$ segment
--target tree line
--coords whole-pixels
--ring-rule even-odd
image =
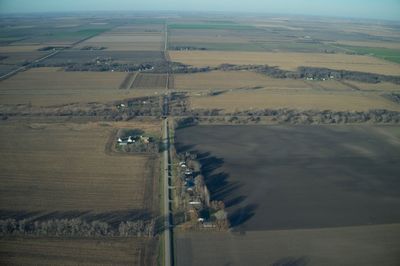
[[[283,79],[301,79],[310,78],[318,80],[336,79],[341,80],[350,80],[368,83],[390,82],[396,84],[400,84],[400,76],[395,76],[378,74],[365,72],[344,70],[340,70],[325,68],[300,66],[297,70],[293,71],[280,69],[279,67],[266,65],[246,65],[224,64],[214,67],[194,67],[179,63],[173,63],[170,70],[174,73],[192,73],[207,72],[219,70],[224,71],[234,71],[245,70],[257,72],[274,78]]]
[[[9,117],[18,116],[22,116],[29,117],[36,116],[51,117],[55,116],[60,117],[91,117],[108,121],[126,121],[138,117],[149,116],[160,117],[162,112],[160,104],[160,97],[154,96],[152,97],[142,97],[107,103],[103,103],[71,104],[56,106],[40,107],[36,106],[32,106],[28,104],[24,105],[0,105],[0,119],[5,120]],[[119,107],[122,103],[125,107]]]
[[[0,220],[0,236],[16,236],[20,235],[43,236],[70,237],[125,237],[140,236],[151,237],[155,235],[155,223],[154,219],[147,221],[140,220],[136,221],[123,221],[118,224],[112,224],[102,221],[93,221],[89,222],[78,218],[72,219],[55,219],[44,221],[31,221],[24,219],[20,220],[12,219],[6,219]]]
[[[327,110],[323,111],[313,110],[275,109],[271,109],[244,111],[229,113],[225,113],[221,110],[207,110],[201,109],[193,111],[191,115],[176,120],[177,129],[196,125],[200,123],[217,123],[240,124],[254,124],[266,119],[266,120],[278,123],[287,124],[342,124],[355,123],[396,124],[400,123],[400,112],[396,111],[391,111],[383,109],[377,109],[366,111],[353,112],[349,111],[335,111]]]

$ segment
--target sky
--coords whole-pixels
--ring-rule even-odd
[[[129,10],[136,11],[211,11],[234,12],[251,12],[277,14],[293,14],[346,17],[396,20],[400,21],[400,0],[139,0],[31,0],[0,0],[0,13],[54,12],[85,11],[125,11]]]

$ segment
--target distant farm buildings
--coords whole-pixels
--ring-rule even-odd
[[[133,144],[139,142],[146,144],[149,144],[152,139],[150,137],[142,136],[127,136],[129,137],[121,138],[121,137],[117,139],[118,144],[122,146],[124,145]]]
[[[115,146],[116,150],[120,152],[135,153],[155,153],[159,152],[159,147],[160,143],[155,137],[149,136],[145,136],[143,130],[132,129],[134,130],[123,130],[117,135],[116,140]]]
[[[197,154],[189,153],[179,155],[181,160],[178,164],[178,171],[180,178],[181,197],[184,201],[182,203],[186,210],[186,217],[188,217],[194,227],[208,229],[225,229],[229,227],[227,213],[223,202],[219,201],[211,201],[210,193],[205,183],[203,175],[201,173],[201,164],[196,160]]]

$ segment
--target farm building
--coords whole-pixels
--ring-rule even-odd
[[[132,137],[130,136],[126,138],[118,138],[117,142],[121,145],[131,144],[136,142],[136,140]]]

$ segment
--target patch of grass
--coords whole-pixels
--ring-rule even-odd
[[[199,49],[222,51],[242,51],[257,52],[266,51],[266,49],[261,45],[257,43],[170,43],[170,48],[177,47],[191,47]]]
[[[165,19],[161,19],[153,18],[155,19],[149,18],[143,18],[141,19],[135,19],[131,22],[134,24],[144,25],[147,24],[163,24],[165,23]]]
[[[170,24],[169,27],[171,29],[191,29],[196,30],[201,29],[201,30],[205,29],[232,30],[247,30],[256,29],[254,26],[241,24],[229,23],[189,23],[187,24]]]
[[[270,51],[274,51],[279,50],[277,51],[299,52],[310,53],[323,52],[327,50],[332,50],[332,47],[319,43],[312,43],[292,42],[283,41],[279,42],[261,42],[258,44],[264,48],[264,50]],[[334,51],[338,50],[340,49],[334,49],[336,50]]]
[[[235,21],[229,20],[203,20],[205,21],[201,21],[201,23],[217,24],[238,24],[234,22]]]
[[[51,36],[58,39],[58,38],[62,39],[63,38],[83,38],[97,35],[102,33],[109,29],[106,28],[100,28],[96,29],[85,29],[77,31],[67,31],[55,32],[51,34]]]
[[[15,37],[11,37],[3,36],[1,37],[0,38],[0,43],[5,43],[14,42],[19,40],[22,38]]]
[[[361,55],[369,55],[382,59],[400,64],[400,50],[394,49],[383,48],[375,47],[362,47],[356,46],[338,45],[338,46],[354,52]]]
[[[285,42],[258,42],[236,43],[230,43],[228,42],[224,43],[194,42],[195,43],[187,42],[178,42],[169,44],[171,49],[175,47],[193,47],[199,49],[213,50],[222,51],[242,51],[255,52],[274,51],[297,52],[302,52],[307,53],[314,52],[323,52],[326,50],[332,50],[332,48],[322,44],[314,43],[307,43]]]

